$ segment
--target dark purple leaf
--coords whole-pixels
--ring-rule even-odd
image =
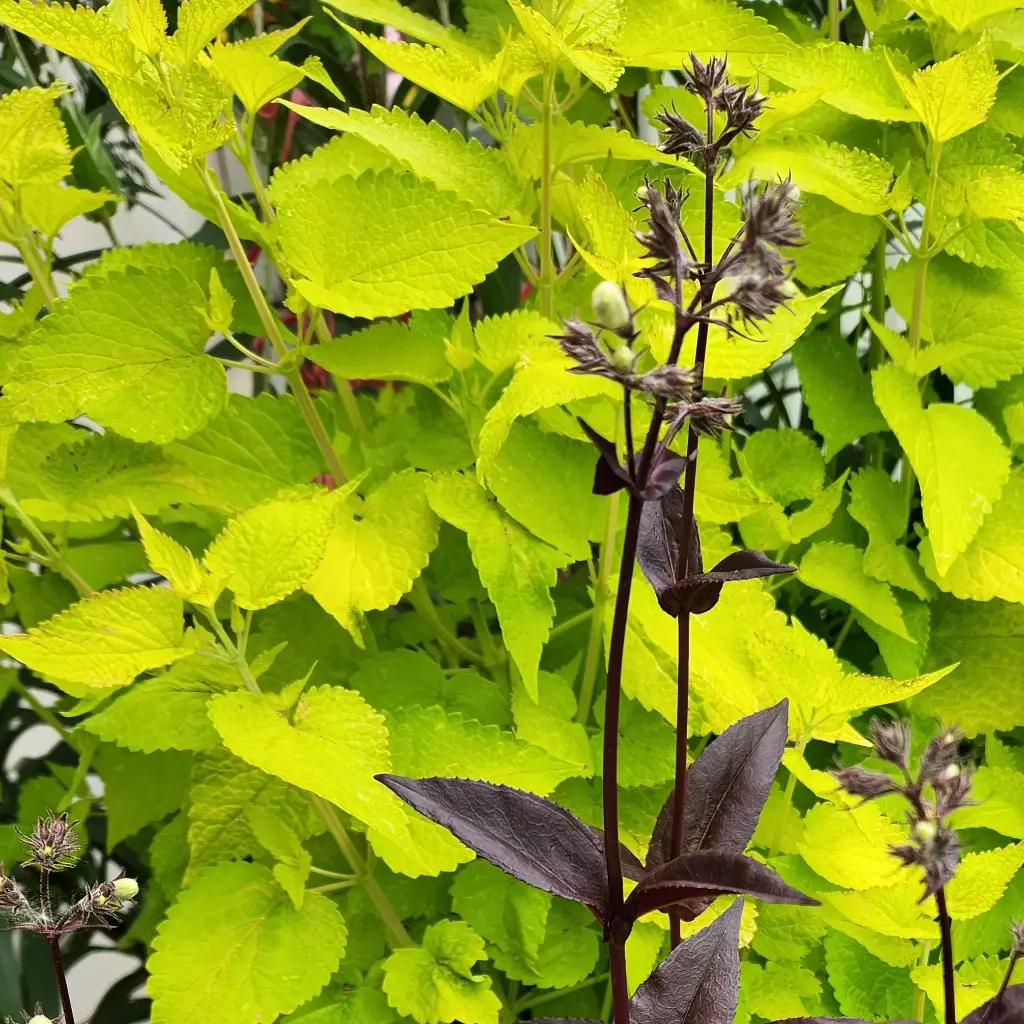
[[[642,511],[637,549],[637,558],[644,574],[656,593],[660,594],[674,586],[680,579],[679,565],[683,540],[684,504],[683,492],[677,487],[666,494],[660,500],[645,503]],[[689,560],[689,574],[699,574],[703,567],[699,538],[694,522],[694,531]]]
[[[608,495],[624,488],[635,494],[646,502],[656,501],[674,489],[686,465],[686,458],[667,451],[658,451],[654,458],[654,464],[648,473],[644,488],[637,489],[625,467],[619,463],[615,443],[599,434],[583,420],[578,418],[581,428],[598,450],[599,454],[592,490],[596,495]],[[639,462],[639,453],[635,456]]]
[[[877,1024],[861,1018],[835,1017],[814,1016],[810,1017],[792,1018],[774,1022],[774,1024]],[[915,1021],[903,1020],[886,1022],[888,1024],[919,1024]]]
[[[510,875],[547,892],[585,904],[602,916],[607,903],[607,883],[602,838],[568,811],[547,799],[509,787],[471,780],[436,777],[413,779],[384,773],[376,778],[427,818],[445,827],[475,852]]]
[[[877,1024],[861,1018],[835,1017],[814,1016],[810,1017],[792,1018],[774,1022],[774,1024]],[[900,1020],[887,1022],[887,1024],[919,1024],[915,1021]]]
[[[1008,987],[1000,996],[995,997],[973,1011],[964,1018],[961,1024],[1020,1024],[1024,1019],[1024,983]]]
[[[576,418],[580,427],[598,450],[599,456],[592,490],[595,495],[609,495],[625,487],[632,487],[632,482],[627,471],[619,462],[615,443],[601,435],[580,418]]]
[[[642,514],[637,556],[644,574],[656,592],[662,609],[675,618],[684,613],[703,614],[717,605],[724,583],[739,581],[795,571],[795,567],[773,561],[759,551],[745,550],[729,554],[708,572],[704,572],[696,524],[692,523],[693,539],[691,545],[688,570],[685,575],[681,572],[681,552],[683,547],[685,515],[682,492],[674,488],[659,501],[646,503]]]
[[[788,700],[784,699],[776,705],[748,716],[735,723],[709,744],[687,772],[682,850],[718,849],[741,854],[751,839],[780,763],[788,735]],[[647,868],[657,868],[670,860],[673,798],[671,793],[658,816],[647,857]]]
[[[686,466],[686,458],[663,452],[656,456],[655,464],[648,474],[646,485],[639,492],[640,497],[647,503],[656,501],[678,489],[676,485]]]
[[[623,876],[634,881],[639,881],[645,873],[646,869],[643,863],[630,849],[620,842],[620,858]],[[597,838],[603,851],[604,833],[602,829],[592,826],[588,826]]]
[[[788,885],[776,872],[752,858],[736,853],[712,849],[685,853],[645,875],[626,900],[626,918],[634,920],[649,912],[672,907],[683,920],[694,920],[706,907],[708,899],[728,894],[748,895],[770,903],[788,903],[811,906],[819,903]]]
[[[738,1001],[739,975],[739,933],[743,901],[739,900],[708,926],[679,944],[639,987],[630,1002],[630,1024],[732,1024]]]

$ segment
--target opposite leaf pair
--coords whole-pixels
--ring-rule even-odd
[[[786,884],[773,870],[742,853],[755,828],[779,764],[787,735],[787,701],[737,722],[707,747],[690,772],[690,795],[683,824],[684,853],[669,858],[673,802],[671,794],[659,816],[644,866],[629,850],[619,846],[624,875],[638,882],[619,910],[613,911],[608,891],[603,836],[550,800],[507,787],[469,780],[446,778],[411,779],[393,775],[378,776],[381,782],[425,816],[445,827],[474,851],[509,874],[533,886],[586,905],[605,928],[609,940],[621,946],[640,916],[671,907],[682,917],[692,921],[721,894],[746,894],[770,902],[812,905],[816,902]]]
[[[739,937],[743,900],[737,900],[707,927],[680,943],[637,990],[630,1000],[630,1020],[637,1024],[732,1024],[737,1008],[740,976]],[[778,1021],[774,1024],[870,1024],[860,1019],[812,1017]],[[548,1019],[535,1024],[598,1024],[592,1021]],[[909,1021],[896,1021],[891,1024],[914,1024]]]

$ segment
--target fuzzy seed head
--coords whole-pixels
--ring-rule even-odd
[[[597,321],[604,327],[613,331],[619,331],[629,326],[632,320],[632,316],[628,302],[622,288],[614,282],[605,280],[601,282],[594,288],[591,300]]]

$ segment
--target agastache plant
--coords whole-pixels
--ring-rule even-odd
[[[83,849],[75,829],[77,822],[69,822],[67,814],[48,814],[38,819],[31,833],[17,833],[28,850],[28,857],[20,867],[39,871],[38,901],[31,900],[19,884],[6,874],[4,865],[0,864],[0,921],[6,918],[10,928],[38,934],[48,943],[61,1005],[61,1013],[56,1024],[76,1024],[60,948],[61,938],[76,931],[113,928],[139,892],[138,882],[123,875],[91,886],[74,902],[58,905],[51,890],[51,876],[75,866]],[[33,1016],[23,1011],[24,1020],[32,1024],[52,1024],[38,1003]],[[14,1024],[9,1017],[4,1024]]]
[[[874,719],[871,724],[873,752],[878,758],[897,767],[899,778],[857,765],[843,767],[832,774],[844,791],[865,801],[895,794],[907,801],[908,842],[891,846],[890,852],[906,866],[916,866],[922,871],[924,890],[921,901],[934,899],[940,933],[944,1002],[943,1024],[957,1024],[952,920],[948,909],[945,890],[957,871],[961,847],[957,834],[948,821],[951,814],[973,802],[970,797],[973,768],[960,754],[964,735],[955,727],[942,728],[924,747],[915,772],[911,765],[911,733],[909,724],[902,721],[886,723]],[[1024,1020],[1024,984],[1010,985],[1017,961],[1024,955],[1024,924],[1012,923],[1013,943],[1005,974],[997,995],[964,1017],[961,1024],[1010,1024]]]
[[[419,812],[444,827],[486,860],[528,884],[586,906],[602,925],[609,958],[615,1024],[731,1024],[738,1003],[740,900],[689,939],[681,942],[679,920],[693,921],[719,896],[734,894],[776,903],[815,904],[761,862],[744,855],[780,763],[788,734],[787,700],[737,722],[709,744],[687,773],[689,617],[713,608],[725,583],[793,571],[752,550],[732,554],[705,573],[693,513],[699,436],[724,431],[737,406],[732,400],[703,395],[704,366],[711,325],[738,333],[735,323],[756,323],[786,304],[790,268],[778,249],[799,243],[794,190],[786,180],[751,194],[742,228],[716,259],[713,244],[715,174],[726,145],[740,134],[750,133],[765,103],[762,97],[728,81],[724,60],[703,62],[692,56],[686,84],[705,103],[706,127],[702,131],[666,111],[663,151],[699,159],[704,168],[704,237],[700,256],[680,222],[685,195],[667,180],[662,187],[648,183],[637,194],[647,213],[647,230],[637,234],[649,262],[637,275],[652,282],[657,300],[670,305],[674,318],[673,339],[666,363],[645,369],[635,311],[619,284],[604,281],[593,293],[595,324],[569,318],[559,340],[574,373],[599,375],[622,385],[625,456],[621,460],[616,443],[580,423],[599,451],[593,490],[600,495],[625,490],[629,499],[607,661],[603,747],[603,831],[593,829],[550,800],[505,786],[464,779],[379,776],[380,780]],[[644,864],[619,841],[618,748],[622,669],[634,563],[637,557],[663,608],[679,620],[679,684],[675,788],[660,813]],[[630,998],[624,946],[637,919],[656,911],[670,913],[673,950]],[[633,402],[645,404],[651,422],[641,445],[635,444]],[[691,369],[678,366],[684,340],[696,328],[696,362]],[[680,436],[687,438],[683,456],[671,447]],[[627,897],[624,878],[637,882]]]

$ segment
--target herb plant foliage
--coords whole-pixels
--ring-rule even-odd
[[[999,3],[830,4],[820,20],[799,7],[711,1],[439,4],[439,20],[389,0],[345,0],[278,30],[241,2],[118,0],[98,8],[0,0],[0,18],[37,83],[0,97],[0,235],[24,265],[23,289],[2,320],[0,443],[6,701],[57,728],[61,754],[22,789],[0,834],[0,861],[23,860],[22,834],[72,821],[142,882],[136,913],[121,886],[122,945],[145,956],[152,1021],[499,1023],[546,1017],[697,1024],[837,1020],[1002,1023],[1019,1014],[1014,921],[1024,918],[1021,490],[1016,448],[1024,438],[1019,12]],[[62,113],[70,95],[42,46],[90,68],[133,133],[150,172],[209,221],[196,240],[110,249],[84,267],[57,256],[61,231],[77,216],[103,217],[120,195],[112,178],[84,177]],[[82,951],[74,908],[112,883],[82,876],[88,892],[33,909],[46,966],[4,1011],[75,1021],[60,954]],[[269,115],[282,114],[314,151],[270,144]],[[25,926],[28,884],[2,875],[12,926]],[[242,197],[228,196],[214,152],[230,152],[247,179]],[[330,40],[345,76],[331,75],[303,39]],[[879,706],[917,728],[868,724]],[[16,955],[32,963],[32,927]]]

